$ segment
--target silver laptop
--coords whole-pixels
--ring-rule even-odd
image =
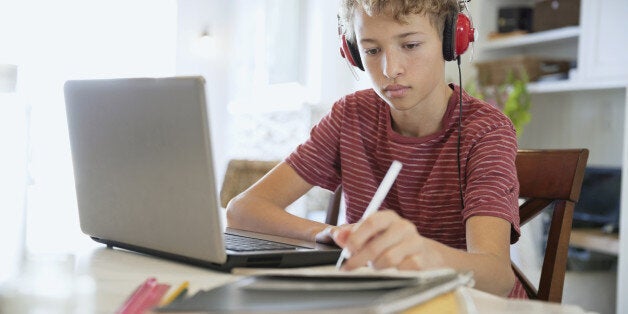
[[[64,87],[67,116],[81,229],[96,241],[115,247],[149,254],[225,271],[238,267],[290,267],[333,264],[337,259],[341,250],[337,247],[224,228],[217,195],[210,139],[209,117],[206,104],[204,79],[200,77],[172,77],[168,78],[143,78],[67,81]],[[254,239],[262,239],[262,249],[247,242]],[[245,247],[231,246],[244,241]]]

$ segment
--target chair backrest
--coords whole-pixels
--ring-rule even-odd
[[[279,163],[279,161],[244,160],[236,159],[229,161],[222,186],[220,191],[221,205],[225,209],[230,200],[245,190],[261,178]]]
[[[552,210],[538,289],[534,287],[516,265],[512,264],[516,276],[521,280],[527,293],[530,298],[561,303],[562,297],[574,207],[579,197],[588,157],[588,149],[564,149],[562,150],[523,150],[518,152],[516,160],[517,173],[520,185],[520,197],[526,201],[520,206],[520,224],[523,225],[539,214],[546,208],[551,205]]]
[[[545,150],[519,150],[516,159],[516,166],[518,178],[520,185],[520,197],[526,201],[520,206],[520,225],[524,225],[552,204],[553,209],[547,237],[547,241],[538,289],[533,285],[516,265],[512,263],[513,270],[524,286],[529,298],[555,302],[561,302],[567,259],[574,207],[579,197],[588,155],[588,149],[549,149]],[[338,188],[331,199],[326,218],[326,223],[335,225],[338,218],[342,188]]]
[[[337,225],[340,212],[341,201],[342,197],[342,186],[340,185],[333,194],[330,199],[326,215],[325,223],[331,225]]]

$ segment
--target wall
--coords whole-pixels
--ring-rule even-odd
[[[566,93],[532,94],[531,107],[532,120],[525,128],[519,143],[521,148],[550,148],[554,147],[577,148],[588,148],[590,153],[587,165],[608,166],[620,167],[622,162],[624,111],[624,90],[592,90]]]
[[[178,0],[178,36],[176,70],[177,75],[201,75],[205,77],[207,97],[210,117],[212,145],[214,149],[214,161],[217,178],[221,178],[227,160],[225,153],[227,149],[228,139],[222,136],[227,127],[226,122],[228,95],[230,74],[227,60],[232,44],[229,39],[231,38],[231,29],[229,25],[229,17],[232,11],[232,1],[203,0]],[[213,55],[201,56],[194,54],[191,48],[199,39],[204,31],[210,31],[215,40],[216,48]]]
[[[228,1],[208,0],[178,0],[178,21],[177,75],[203,75],[206,81],[214,155],[215,173],[220,188],[227,163],[230,159],[231,143],[228,132],[232,118],[226,105],[235,98],[233,90],[236,85],[233,65],[236,49],[251,49],[252,41],[238,40],[235,33],[238,10],[244,10],[251,0]],[[371,83],[362,73],[358,74],[360,79],[356,80],[339,54],[336,16],[338,5],[337,1],[302,0],[302,9],[308,12],[302,22],[303,32],[306,39],[302,51],[302,71],[301,75],[303,82],[314,96],[310,104],[315,118],[326,112],[335,100],[357,88],[365,88]],[[193,53],[190,48],[205,30],[209,30],[215,41],[215,50],[213,54],[202,57]]]

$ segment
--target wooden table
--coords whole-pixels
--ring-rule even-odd
[[[25,308],[32,312],[38,309],[45,309],[47,313],[114,313],[143,281],[150,277],[154,277],[160,282],[176,286],[185,281],[189,281],[189,292],[193,293],[201,289],[208,289],[236,280],[238,276],[118,249],[109,249],[95,242],[93,247],[70,256],[70,262],[54,257],[39,257],[26,263],[25,273],[8,284],[5,282],[0,303],[0,313],[25,312]],[[581,308],[571,305],[564,305],[527,300],[523,301],[512,300],[495,296],[472,288],[464,287],[453,293],[448,294],[410,310],[406,313],[431,313],[437,308],[438,312],[453,313],[507,313],[511,312],[526,313],[585,313]],[[11,284],[25,288],[22,294],[16,293]]]

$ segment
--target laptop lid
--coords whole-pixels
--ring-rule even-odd
[[[236,267],[259,266],[286,267],[333,263],[339,254],[338,248],[300,242],[301,249],[267,252],[227,252],[224,246],[223,227],[216,189],[210,138],[209,118],[206,103],[203,77],[171,77],[167,78],[140,78],[67,81],[64,87],[67,118],[70,138],[80,224],[82,231],[96,240],[110,245],[224,270]],[[259,234],[247,233],[250,238]],[[279,237],[268,237],[279,242]],[[326,251],[318,254],[318,248]]]

